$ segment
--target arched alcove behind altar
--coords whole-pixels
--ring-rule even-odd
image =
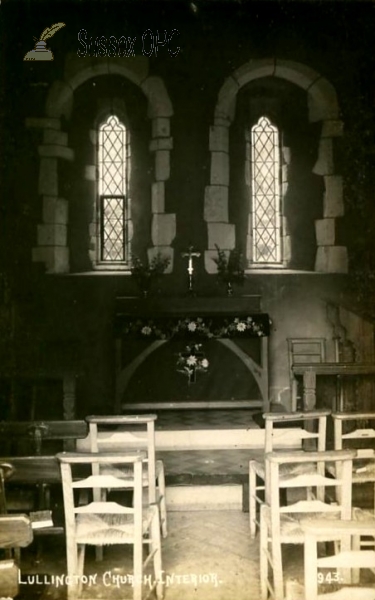
[[[202,344],[202,350],[209,363],[208,372],[197,372],[195,383],[188,384],[188,376],[178,372],[176,365],[179,352],[184,352],[186,345],[186,341],[180,340],[171,340],[161,345],[153,352],[147,355],[132,374],[125,389],[121,400],[122,404],[133,403],[147,403],[204,401],[208,402],[212,401],[261,400],[262,394],[254,375],[241,357],[242,349],[237,345],[239,354],[233,352],[232,348],[225,346],[218,340],[205,340]],[[259,345],[258,340],[248,339],[243,353],[259,363]]]

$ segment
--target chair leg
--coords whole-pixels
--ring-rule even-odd
[[[253,539],[256,535],[256,492],[256,474],[251,461],[250,460],[249,467],[249,511],[250,533],[250,537]]]
[[[167,538],[167,515],[166,498],[165,479],[164,466],[162,462],[161,465],[158,465],[159,472],[158,474],[157,485],[160,497],[160,504],[159,502],[160,509],[160,513],[161,529],[163,538]]]
[[[78,594],[80,597],[82,590],[82,578],[84,570],[85,548],[85,544],[79,544],[78,548],[77,565],[77,572],[79,576]]]
[[[105,502],[107,499],[107,491],[104,489],[93,488],[93,498],[95,502]],[[103,546],[96,546],[95,549],[95,555],[96,561],[100,562],[101,561],[103,560]]]
[[[355,584],[359,584],[360,578],[360,570],[358,569],[351,569],[351,573],[352,577],[351,583]],[[361,548],[360,536],[353,536],[352,547],[353,551],[359,551]]]
[[[85,550],[86,547],[85,544],[79,544],[78,551],[77,569],[78,573],[79,576],[82,577],[84,570]]]
[[[160,525],[159,512],[157,511],[151,523],[151,550],[153,553],[153,558],[154,574],[156,586],[156,595],[157,599],[162,599],[164,596],[164,586],[163,581],[162,560],[161,548],[160,529]]]
[[[67,574],[70,579],[70,583],[67,587],[67,600],[75,600],[78,598],[79,590],[78,583],[74,582],[77,578],[78,570],[78,550],[77,545],[74,540],[68,537],[66,542],[67,564]]]
[[[284,600],[284,583],[282,561],[282,552],[281,543],[280,539],[275,539],[275,536],[272,536],[271,546],[272,558],[273,575],[274,591],[274,600]]]
[[[103,560],[103,547],[101,546],[96,546],[95,549],[95,554],[96,562],[97,560],[99,562]]]
[[[305,596],[307,600],[316,600],[318,596],[318,581],[317,577],[318,571],[318,562],[317,545],[314,540],[312,540],[310,536],[306,536],[304,550],[304,574]]]
[[[265,506],[261,505],[260,510],[260,577],[260,582],[261,600],[267,600],[268,594],[268,531],[267,522],[265,516]]]
[[[133,551],[133,578],[134,580],[133,597],[134,600],[142,600],[143,578],[143,545],[142,532],[141,528],[137,533],[137,528],[135,525],[135,535]]]

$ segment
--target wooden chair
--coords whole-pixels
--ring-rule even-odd
[[[157,598],[161,598],[163,594],[159,510],[155,504],[143,507],[142,496],[143,484],[142,469],[146,454],[141,452],[126,453],[61,453],[56,456],[60,462],[63,490],[66,532],[67,574],[73,581],[82,581],[86,545],[102,546],[116,544],[133,544],[134,600],[141,600],[145,569],[148,563],[152,560],[154,569],[154,582]],[[114,466],[120,469],[131,469],[133,473],[132,482],[134,496],[132,508],[116,501],[95,500],[94,490],[129,490],[129,480],[106,474],[93,474],[93,465]],[[68,600],[74,600],[80,595],[82,586],[78,583],[68,587]],[[83,505],[79,502],[78,491],[87,490],[91,496],[88,503]],[[149,546],[149,553],[143,561],[143,545]],[[87,467],[86,475],[82,473],[82,465]],[[81,470],[77,473],[76,468]]]
[[[147,467],[144,471],[143,485],[148,488],[148,503],[158,502],[160,510],[160,519],[163,537],[167,537],[167,519],[164,464],[162,460],[156,460],[155,439],[155,423],[157,416],[149,413],[148,415],[98,416],[88,416],[86,419],[89,424],[89,449],[83,440],[76,445],[78,449],[88,449],[92,452],[105,451],[124,451],[138,449],[145,450],[147,455]],[[126,471],[122,473],[116,468],[116,476],[125,478],[129,476]]]
[[[352,586],[345,585],[342,575],[342,569],[351,569],[356,571],[360,569],[369,569],[375,574],[375,551],[361,550],[359,546],[359,539],[364,535],[371,535],[375,538],[375,519],[361,522],[353,521],[329,521],[325,520],[301,521],[301,527],[304,533],[304,565],[305,597],[309,600],[375,600],[375,577],[371,587],[367,584]],[[318,542],[334,541],[335,554],[318,558]],[[340,548],[340,542],[350,536],[351,542],[349,549],[345,551]],[[340,587],[340,589],[326,593],[318,593],[320,584],[325,584],[324,588]],[[360,584],[359,577],[356,583]]]
[[[345,520],[351,520],[351,479],[353,451],[332,451],[330,452],[306,452],[292,453],[276,452],[266,455],[266,501],[261,505],[260,522],[260,564],[261,596],[262,600],[267,600],[269,591],[274,600],[284,600],[284,580],[282,554],[282,544],[304,544],[304,535],[299,522],[304,517],[314,520],[318,517],[327,517]],[[324,465],[329,461],[341,463],[340,477],[326,477],[319,472],[319,466]],[[322,489],[326,492],[333,489],[342,489],[341,500],[330,502],[325,494],[323,500],[319,499],[316,492],[312,495],[306,491]],[[300,465],[314,463],[315,471],[301,474]],[[288,503],[281,507],[280,496],[280,489],[288,490]],[[305,498],[293,502],[290,497],[292,490],[295,494],[297,490],[304,493]],[[272,569],[273,577],[269,577],[270,565]]]
[[[353,472],[352,477],[353,485],[369,483],[373,483],[373,514],[375,517],[375,412],[368,412],[364,413],[333,413],[332,416],[334,424],[334,446],[336,450],[351,448],[356,450],[356,455],[353,461]],[[368,421],[372,422],[372,426]]]
[[[298,390],[298,383],[293,373],[292,368],[295,365],[302,363],[320,363],[325,362],[326,358],[326,349],[325,351],[326,342],[325,338],[288,338],[288,350],[291,393],[291,411],[294,412],[303,407],[298,407],[298,400],[302,397]]]
[[[33,541],[33,533],[30,521],[26,514],[19,514],[17,515],[0,515],[0,548],[4,549],[8,552],[16,550],[19,551],[20,548],[28,546]],[[12,598],[18,595],[19,591],[19,566],[17,556],[14,558],[9,555],[9,558],[0,561],[0,598]],[[19,552],[15,554],[19,556]]]
[[[315,451],[324,451],[326,448],[326,432],[327,418],[330,414],[330,410],[313,410],[315,411],[292,413],[266,413],[263,415],[265,420],[265,440],[264,455],[278,448],[278,444],[285,438],[299,450],[303,444],[312,446]],[[265,461],[264,456],[262,458],[250,460],[249,465],[249,508],[250,534],[253,539],[256,534],[258,522],[257,517],[257,505],[261,504],[264,498],[260,496],[259,492],[264,492],[265,470]],[[286,426],[295,424],[301,425],[292,429],[284,429]],[[300,467],[306,471],[309,467],[308,463]],[[257,483],[260,479],[262,483]]]

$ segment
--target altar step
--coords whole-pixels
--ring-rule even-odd
[[[168,510],[247,510],[248,502],[248,480],[249,460],[263,456],[265,437],[265,430],[260,426],[259,411],[238,409],[215,411],[169,411],[157,412],[155,439],[157,458],[162,459],[164,463],[167,490],[166,494]],[[275,431],[275,443],[278,448],[295,449],[300,447],[293,435],[295,428],[282,428]],[[103,450],[121,451],[121,432],[99,432]],[[77,440],[77,446],[80,451],[85,451],[90,449],[89,439]]]
[[[221,447],[201,450],[193,449],[181,449],[177,447],[177,451],[157,451],[157,457],[163,460],[166,478],[166,494],[168,510],[174,511],[193,510],[247,510],[248,502],[247,497],[249,460],[261,454],[259,450],[232,448],[226,450]],[[218,435],[223,441],[224,431],[220,430]]]
[[[189,485],[171,486],[167,485],[166,492],[167,511],[179,511],[224,510],[242,510],[246,511],[248,504],[245,499],[244,494],[246,487],[240,484],[220,485]]]

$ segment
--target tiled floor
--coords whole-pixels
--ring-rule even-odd
[[[232,474],[248,476],[249,465],[249,461],[252,455],[248,450],[206,450],[202,451],[196,450],[189,450],[174,452],[158,452],[156,457],[163,460],[167,477],[171,477],[183,474],[185,475],[190,474],[197,476],[202,475],[227,475]]]
[[[260,414],[260,409],[256,410],[252,409],[229,409],[231,410],[219,409],[214,410],[164,410],[156,411],[157,416],[156,429],[162,429],[166,430],[175,429],[219,429],[252,428],[257,426],[253,419],[253,414]]]
[[[170,512],[168,521],[169,531],[168,537],[162,542],[166,587],[165,600],[259,600],[259,579],[258,540],[252,543],[249,536],[247,515],[239,511],[195,511],[193,512]],[[125,581],[125,575],[131,572],[131,556],[128,548],[106,548],[104,562],[96,562],[92,552],[88,552],[88,557],[86,573],[93,576],[95,583],[85,588],[82,596],[86,600],[106,599],[111,600],[124,600],[132,597],[132,589]],[[65,554],[61,538],[54,541],[50,538],[43,541],[43,560],[38,564],[33,564],[31,551],[23,550],[22,581],[29,582],[21,585],[22,596],[19,600],[66,600],[66,588],[53,582],[49,585],[31,585],[32,579],[28,576],[36,573],[61,575],[65,573]],[[122,581],[117,584],[117,577],[122,575]]]
[[[164,461],[166,475],[172,477],[178,475],[240,475],[247,476],[249,461],[251,457],[248,450],[188,450],[176,452],[158,452],[158,457]],[[253,428],[258,428],[257,424],[253,419],[253,415],[260,412],[249,409],[230,409],[232,410],[159,411],[156,426],[156,430],[191,430],[208,429],[213,430]]]

